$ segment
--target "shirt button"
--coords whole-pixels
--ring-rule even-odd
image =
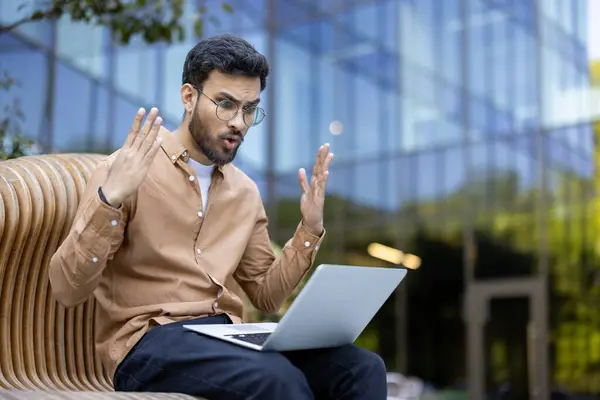
[[[184,151],[182,154],[182,156],[185,156],[183,157],[187,156],[187,151]]]
[[[97,263],[98,262],[98,258],[97,257],[93,257],[92,260],[93,263]]]
[[[200,211],[197,213],[198,217],[202,217],[203,215],[204,214]]]
[[[176,155],[172,155],[171,158],[172,160],[176,160],[177,159]]]
[[[200,254],[201,253],[201,249],[199,248],[196,249],[197,254]]]
[[[307,241],[304,243],[305,247],[310,247],[311,243],[308,241]]]
[[[115,226],[119,223],[115,220],[112,220],[111,223],[112,226]]]
[[[192,174],[190,177],[189,175],[189,180],[192,181],[196,180],[195,179],[195,178]]]

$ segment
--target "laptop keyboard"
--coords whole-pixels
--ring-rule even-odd
[[[250,343],[257,345],[262,346],[263,344],[271,333],[269,332],[267,333],[262,333],[240,334],[236,334],[224,335],[232,338],[242,341]]]

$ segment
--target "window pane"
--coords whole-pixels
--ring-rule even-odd
[[[114,121],[111,126],[112,126],[114,130],[111,134],[110,142],[110,146],[115,149],[119,148],[123,145],[128,134],[133,120],[137,112],[141,105],[132,103],[127,99],[119,95],[116,99]]]
[[[0,115],[4,115],[4,106],[13,102],[16,98],[20,99],[21,107],[25,114],[25,119],[22,125],[23,130],[26,135],[31,138],[38,138],[38,134],[45,138],[46,135],[41,130],[45,127],[42,123],[45,113],[44,108],[47,85],[47,58],[41,52],[23,51],[0,54],[0,71],[6,71],[11,77],[19,82],[19,86],[13,86],[8,95],[5,91],[0,91]]]
[[[106,77],[107,69],[107,57],[106,53],[108,44],[108,31],[103,27],[83,22],[74,22],[67,16],[63,16],[57,23],[57,52],[59,56],[64,58],[73,64],[95,77]]]
[[[92,150],[99,152],[109,152],[107,145],[108,130],[110,125],[109,122],[112,117],[109,112],[109,93],[107,88],[102,85],[96,84],[94,91],[96,96],[93,108],[90,112],[94,114],[93,119],[93,128],[91,134],[90,142]]]
[[[158,84],[157,79],[157,68],[158,60],[156,47],[145,48],[133,47],[122,47],[115,51],[116,75],[115,79],[117,88],[120,92],[129,96],[133,99],[149,104],[156,105]],[[180,64],[181,71],[183,64]],[[179,101],[178,105],[182,104]]]
[[[310,53],[298,46],[293,45],[283,40],[278,40],[275,64],[279,67],[273,73],[272,82],[275,86],[277,103],[277,108],[275,112],[276,124],[275,130],[276,138],[276,166],[279,171],[286,171],[296,168],[301,165],[306,166],[312,161],[316,149],[310,148],[310,136],[314,134],[310,130],[311,126],[312,110],[311,103],[318,98],[318,84],[314,79],[311,73],[311,66]]]
[[[382,183],[381,179],[383,172],[383,161],[370,161],[366,162],[357,163],[354,165],[353,188],[352,202],[372,207],[382,208],[384,202],[385,202],[381,195],[381,187]]]
[[[90,117],[91,81],[89,77],[75,70],[60,63],[58,63],[56,71],[57,75],[54,108],[54,130],[53,147],[55,151],[73,151],[87,148],[90,132],[93,127]]]

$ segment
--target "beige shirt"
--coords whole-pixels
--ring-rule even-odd
[[[58,301],[68,307],[84,302],[93,293],[97,301],[95,341],[99,357],[111,376],[128,352],[152,326],[226,312],[235,323],[242,322],[243,303],[229,282],[234,278],[256,308],[266,312],[276,312],[310,268],[325,234],[318,237],[308,232],[300,222],[293,237],[286,243],[279,257],[274,256],[267,229],[267,218],[257,185],[245,174],[231,164],[215,168],[205,211],[195,171],[188,163],[188,152],[172,134],[161,132],[164,140],[143,184],[119,209],[108,206],[99,199],[98,189],[105,179],[115,153],[99,164],[89,180],[70,232],[50,261],[49,274],[53,292]]]

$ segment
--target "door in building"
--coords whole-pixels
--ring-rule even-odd
[[[464,309],[467,326],[467,359],[469,400],[491,399],[532,400],[549,400],[548,373],[548,318],[545,280],[533,277],[525,278],[479,281],[470,284],[467,290]]]

